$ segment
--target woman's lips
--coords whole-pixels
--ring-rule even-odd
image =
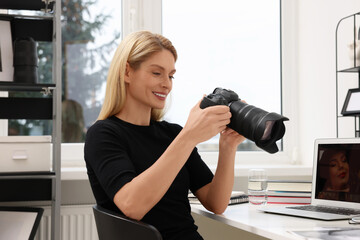
[[[340,178],[345,178],[346,174],[347,173],[343,172],[338,175]]]
[[[154,92],[152,93],[158,98],[162,100],[165,100],[167,96],[168,95],[164,93]]]

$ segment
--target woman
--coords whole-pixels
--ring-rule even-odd
[[[322,189],[318,194],[318,198],[322,199],[337,200],[343,200],[352,201],[353,196],[349,193],[351,189],[350,172],[348,153],[342,149],[328,149],[324,151],[320,160],[319,173],[323,180],[323,186],[319,186],[316,188]]]
[[[203,239],[198,233],[192,217],[188,197],[189,188],[207,209],[218,214],[224,212],[229,201],[234,181],[234,160],[237,147],[245,138],[225,126],[230,122],[231,114],[228,106],[216,106],[203,109],[199,107],[200,101],[193,107],[184,127],[161,120],[166,99],[172,88],[172,81],[174,77],[177,53],[171,42],[163,36],[144,31],[129,34],[119,45],[109,69],[105,99],[97,122],[88,130],[85,146],[85,157],[89,178],[97,203],[106,208],[119,211],[131,218],[149,223],[157,228],[165,239]],[[218,166],[214,176],[201,158],[196,149],[196,145],[213,137],[220,132]]]
[[[324,189],[326,191],[336,191],[349,192],[350,188],[349,181],[349,164],[347,155],[345,150],[330,149],[330,150],[325,151],[322,157],[321,162],[326,165],[327,170],[326,171],[327,180]]]

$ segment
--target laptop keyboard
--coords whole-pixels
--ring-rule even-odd
[[[306,205],[302,206],[292,206],[286,207],[292,209],[297,209],[309,211],[320,212],[330,213],[344,215],[358,215],[360,214],[360,210],[355,209],[341,208],[331,207],[323,206]]]

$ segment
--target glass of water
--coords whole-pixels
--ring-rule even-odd
[[[249,202],[253,205],[265,205],[267,202],[267,173],[265,169],[251,169],[249,170],[248,179],[248,192]]]

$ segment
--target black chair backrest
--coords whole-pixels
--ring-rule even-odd
[[[119,213],[113,212],[98,205],[94,205],[93,208],[94,215],[99,238],[99,240],[110,240],[114,239],[121,240],[162,240],[162,237],[158,230],[153,226],[140,221],[133,220]]]

